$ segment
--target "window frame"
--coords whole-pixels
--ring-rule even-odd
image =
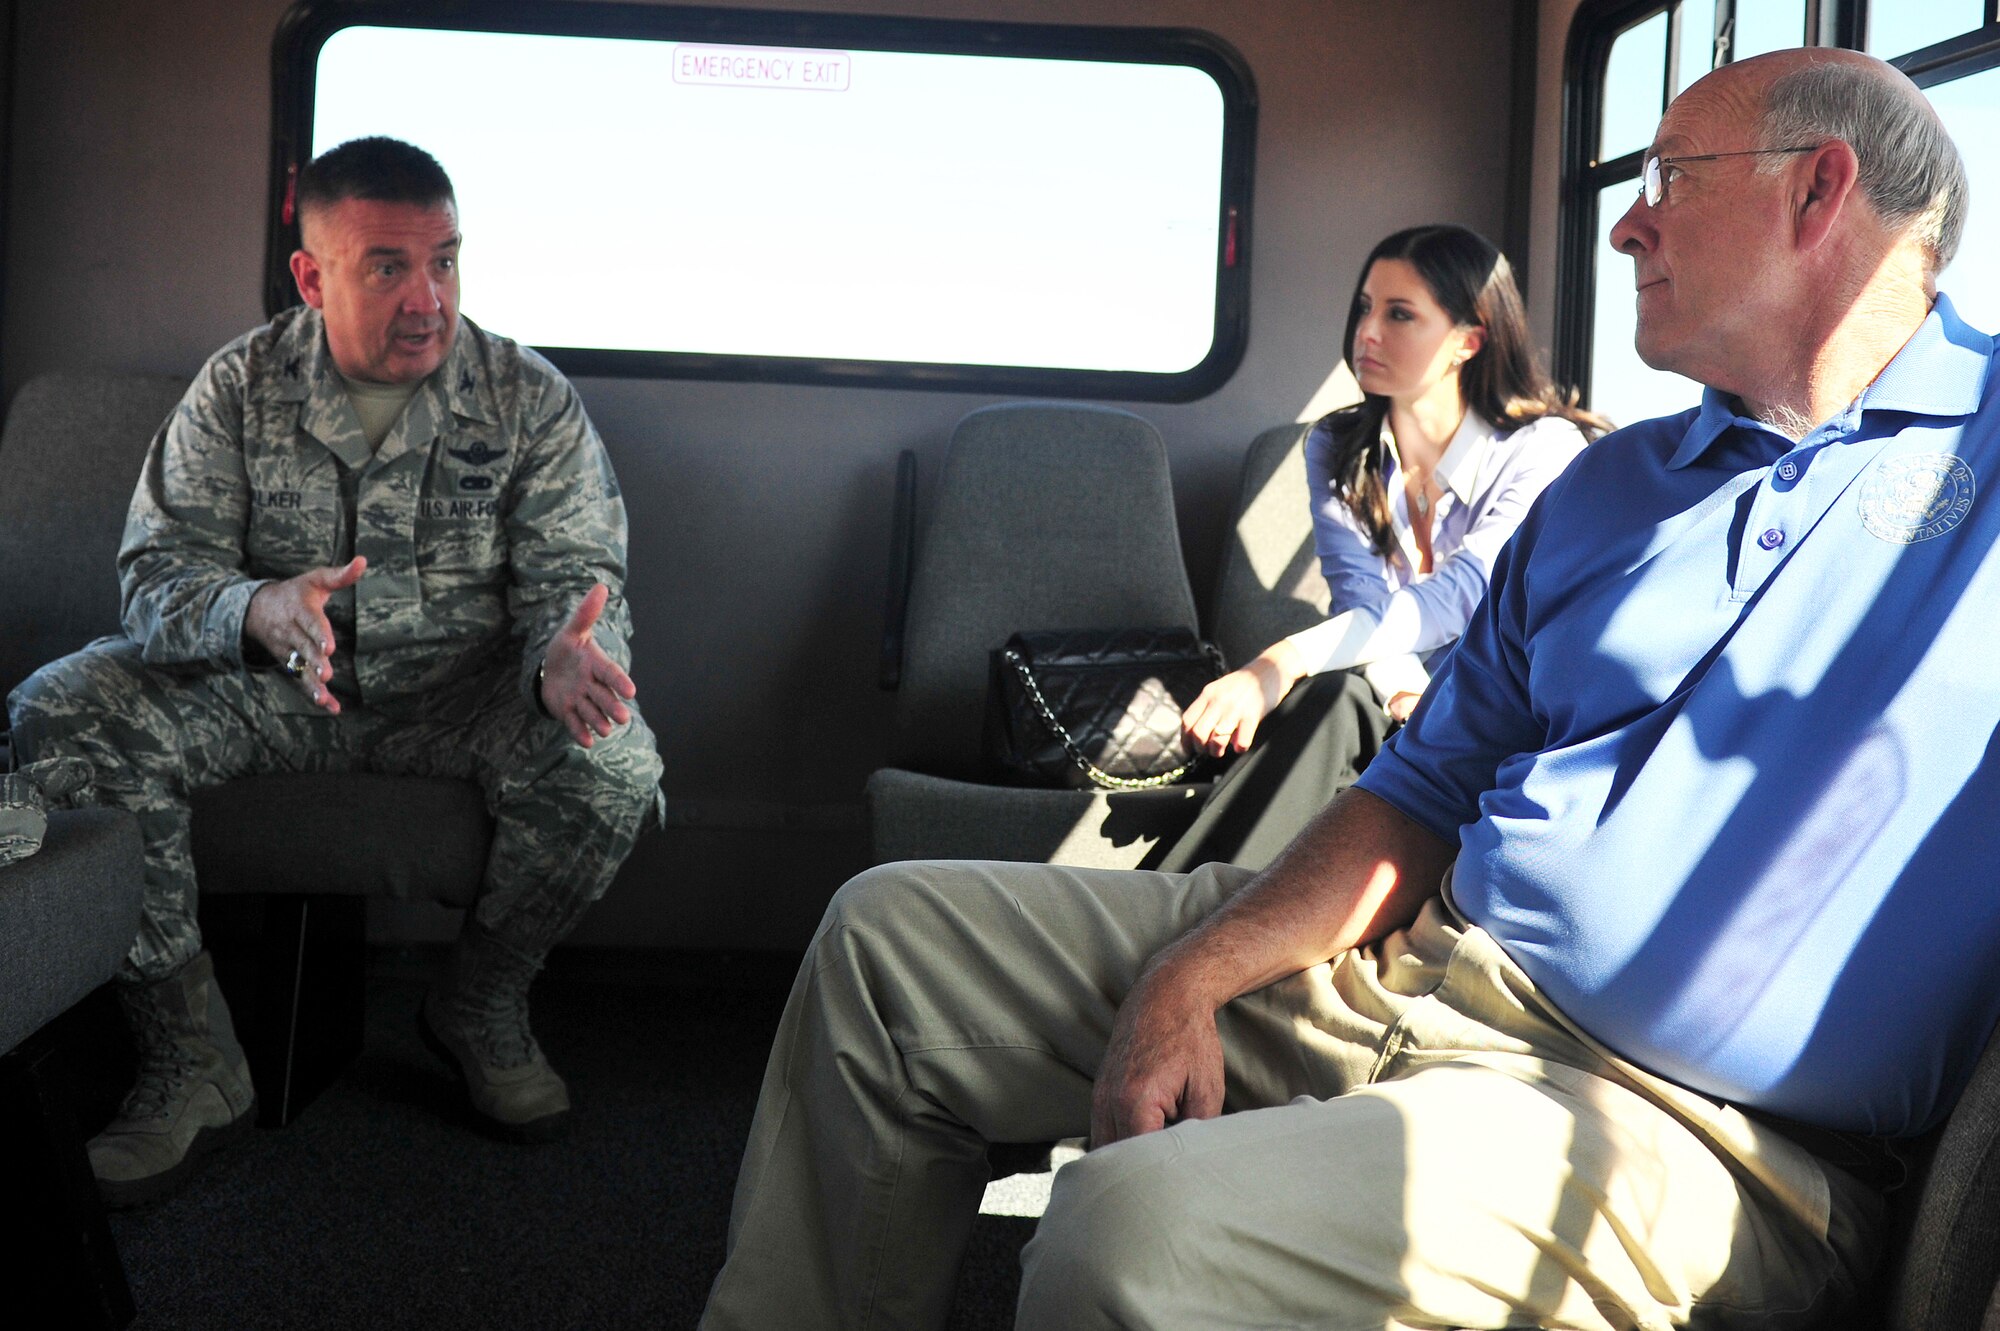
[[[1597,160],[1609,59],[1613,43],[1627,31],[1673,5],[1673,0],[1582,0],[1572,20],[1565,52],[1557,270],[1557,295],[1553,361],[1559,381],[1577,386],[1587,404],[1592,400],[1592,340],[1599,262],[1597,201],[1603,189],[1629,179],[1636,184],[1643,161],[1643,149],[1605,161]],[[2000,0],[1984,0],[1986,17],[1982,27],[1889,61],[1923,89],[2000,67]],[[1863,49],[1869,0],[1806,0],[1806,27],[1815,45]],[[1669,20],[1663,94],[1669,97],[1675,81],[1680,42],[1680,11],[1674,6]],[[1717,27],[1733,18],[1736,0],[1716,0]]]
[[[1181,65],[1213,77],[1222,95],[1224,116],[1212,339],[1206,357],[1185,371],[1164,372],[792,357],[604,348],[538,347],[557,367],[573,375],[785,383],[1169,402],[1188,402],[1218,391],[1238,370],[1248,345],[1254,163],[1258,102],[1254,77],[1239,53],[1213,33],[1191,28],[1076,26],[631,4],[608,0],[486,0],[475,7],[451,0],[298,0],[281,21],[272,45],[273,103],[266,224],[264,299],[269,316],[300,303],[289,272],[289,256],[298,246],[297,226],[283,217],[291,181],[310,148],[317,59],[326,41],[345,27],[372,26],[731,44],[754,44]]]

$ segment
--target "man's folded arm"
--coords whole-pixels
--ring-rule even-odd
[[[1327,806],[1273,863],[1194,930],[1158,954],[1148,971],[1173,971],[1214,1007],[1383,936],[1409,922],[1437,889],[1457,847],[1366,790],[1349,789]]]

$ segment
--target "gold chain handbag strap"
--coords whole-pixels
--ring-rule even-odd
[[[1176,783],[1197,765],[1199,755],[1171,771],[1150,778],[1121,778],[1102,771],[1081,750],[1068,731],[1057,718],[1040,690],[1031,668],[1017,649],[1006,648],[1003,657],[1016,672],[1043,722],[1057,738],[1072,761],[1098,786],[1115,790],[1135,790],[1161,788]]]

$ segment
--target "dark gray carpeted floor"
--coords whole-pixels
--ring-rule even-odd
[[[783,992],[778,963],[721,984],[612,982],[555,967],[534,990],[537,1032],[571,1085],[577,1109],[570,1139],[546,1147],[512,1147],[473,1133],[463,1122],[456,1088],[414,1033],[423,985],[409,966],[377,964],[369,989],[367,1049],[340,1081],[284,1130],[259,1130],[175,1199],[113,1220],[144,1331],[167,1328],[666,1328],[693,1327],[722,1253],[730,1191]],[[1010,1326],[1018,1256],[1033,1221],[981,1216],[951,1325],[961,1331]]]

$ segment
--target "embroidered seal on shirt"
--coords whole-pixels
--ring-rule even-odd
[[[1861,485],[1858,499],[1859,515],[1867,531],[1879,539],[1896,544],[1912,544],[1945,534],[1961,523],[1974,501],[1976,485],[1972,471],[1963,460],[1949,453],[1915,453],[1888,457],[1881,461]]]

